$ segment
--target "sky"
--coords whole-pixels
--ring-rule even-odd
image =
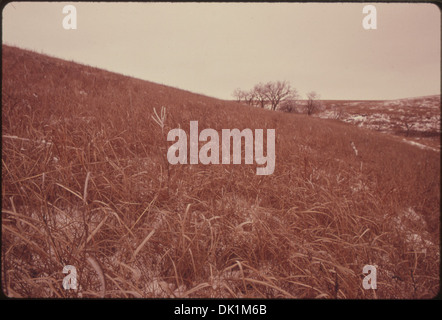
[[[316,91],[322,99],[381,100],[440,94],[441,68],[441,14],[437,6],[431,4],[411,3],[370,3],[376,7],[376,29],[364,29],[362,21],[369,13],[363,13],[363,7],[369,3],[163,3],[11,2],[4,7],[2,14],[2,39],[3,43],[127,75],[222,99],[233,99],[232,94],[236,87],[247,91],[259,82],[288,81],[304,99],[309,91]],[[67,15],[62,8],[69,4],[76,6],[77,29],[64,30],[62,21]]]

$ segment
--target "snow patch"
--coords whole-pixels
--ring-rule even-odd
[[[424,149],[436,151],[440,152],[440,150],[435,148],[430,147],[419,143],[411,140],[403,139],[403,141],[409,144],[413,145],[422,149]]]

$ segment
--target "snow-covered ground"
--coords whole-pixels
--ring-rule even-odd
[[[403,141],[410,144],[420,148],[423,149],[427,149],[436,151],[440,151],[440,149],[438,149],[422,144],[411,140],[403,139]]]
[[[420,97],[385,101],[334,101],[324,102],[325,109],[315,114],[316,117],[331,119],[335,119],[369,129],[401,136],[405,136],[404,141],[422,149],[428,149],[440,151],[441,116],[440,101],[440,95]]]

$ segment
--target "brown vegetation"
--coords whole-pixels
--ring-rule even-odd
[[[431,298],[439,292],[440,153],[404,144],[382,134],[330,120],[266,110],[219,100],[10,47],[3,45],[2,127],[2,290],[9,297],[163,297],[336,298]],[[167,151],[165,133],[179,126],[188,132],[190,120],[198,120],[200,128],[276,129],[276,170],[271,176],[256,176],[254,165],[169,165],[164,157]],[[63,267],[68,264],[77,267],[80,287],[77,291],[62,289]],[[378,265],[378,290],[364,290],[362,268],[367,264]],[[154,107],[159,112],[163,105],[166,112],[164,129],[153,121]]]

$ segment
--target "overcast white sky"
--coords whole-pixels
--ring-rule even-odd
[[[158,3],[21,3],[8,3],[3,12],[3,43],[33,50],[69,60],[223,99],[231,99],[234,88],[248,89],[258,82],[288,80],[304,98],[307,92],[315,90],[325,99],[392,99],[436,94],[440,93],[440,63],[441,59],[440,12],[435,5],[413,3],[409,4],[373,3],[377,10],[377,30],[365,30],[362,26],[364,3],[345,4],[341,3]],[[61,10],[68,4],[74,4],[77,10],[77,30],[65,30],[62,25],[64,15]]]

